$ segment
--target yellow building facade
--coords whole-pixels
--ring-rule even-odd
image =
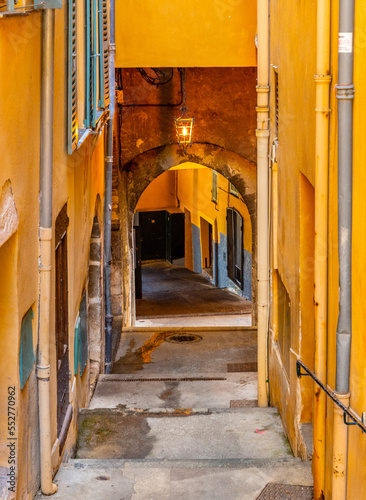
[[[304,459],[313,458],[314,499],[366,499],[366,448],[362,418],[366,409],[364,315],[365,198],[364,194],[366,150],[363,119],[365,107],[366,13],[361,1],[355,1],[354,41],[340,50],[354,52],[353,158],[352,331],[350,394],[339,395],[360,425],[347,426],[337,406],[296,362],[300,361],[336,398],[336,341],[339,301],[338,214],[338,101],[337,97],[339,4],[325,0],[292,3],[287,0],[249,2],[239,0],[191,1],[184,5],[177,1],[159,3],[149,0],[139,6],[131,2],[116,2],[116,65],[127,84],[117,95],[121,110],[115,156],[117,212],[124,276],[119,269],[119,300],[125,326],[134,326],[132,236],[134,211],[175,209],[190,215],[190,224],[198,228],[201,235],[198,246],[186,239],[186,266],[199,272],[209,267],[210,251],[206,244],[211,224],[214,244],[225,246],[227,208],[237,209],[244,221],[243,248],[247,256],[247,274],[260,263],[260,286],[269,279],[269,298],[264,287],[258,300],[260,404],[277,406],[294,453]],[[41,454],[44,419],[40,418],[38,384],[49,383],[49,453],[51,475],[74,451],[77,433],[76,417],[79,409],[87,404],[98,374],[105,369],[103,274],[106,132],[111,82],[107,81],[108,51],[108,5],[105,1],[100,15],[95,0],[50,1],[42,13],[29,2],[17,14],[7,13],[5,3],[0,10],[0,75],[0,112],[2,117],[0,187],[0,360],[0,397],[8,409],[0,414],[0,484],[4,498],[32,498],[39,486],[43,468]],[[204,86],[211,109],[197,124],[194,146],[184,156],[174,139],[174,118],[178,111],[150,113],[128,104],[134,97],[137,75],[133,70],[144,67],[174,67],[172,97],[178,97],[182,68],[187,68],[187,86],[197,118],[201,110],[200,88]],[[44,135],[42,60],[45,48],[46,11],[54,9],[53,124]],[[44,144],[51,138],[52,147],[51,226],[42,226],[40,204],[44,202],[40,173]],[[232,123],[225,86],[242,80],[245,91],[232,115],[245,105],[240,136],[223,130]],[[265,183],[256,182],[253,85],[259,55],[257,138],[269,146],[257,156],[265,169]],[[49,366],[41,366],[39,350],[46,303]],[[212,171],[216,169],[226,177],[218,179],[219,194],[217,203],[212,201]],[[268,228],[254,212],[259,198],[259,214],[270,213]],[[144,82],[136,97],[152,99]],[[50,279],[50,294],[43,296],[44,272]],[[230,180],[244,199],[230,193]],[[45,247],[50,248],[49,262],[42,261]],[[261,251],[268,242],[269,258]],[[269,45],[269,61],[262,47]],[[195,168],[183,167],[188,160]],[[230,69],[229,78],[221,69]]]
[[[364,69],[366,53],[363,34],[366,26],[365,10],[360,2],[355,2],[353,47],[340,44],[340,53],[354,53],[354,83],[356,91],[353,102],[353,196],[352,261],[352,338],[350,362],[350,396],[336,393],[336,374],[337,326],[339,309],[338,206],[338,101],[337,97],[339,12],[338,3],[317,1],[306,5],[283,1],[271,3],[270,18],[270,137],[269,144],[271,192],[271,326],[269,335],[270,357],[270,402],[279,408],[293,450],[301,456],[313,455],[314,499],[362,498],[366,497],[364,468],[365,456],[364,431],[357,425],[348,426],[343,422],[344,412],[309,376],[296,376],[296,360],[301,360],[336,397],[340,399],[361,424],[365,397],[364,343],[362,329],[364,310],[362,300],[365,283],[362,272],[364,257],[364,198],[363,193],[365,152],[362,113],[365,108],[363,89],[365,85]],[[345,420],[351,424],[355,421],[347,414]],[[311,441],[311,428],[313,432],[313,447]]]
[[[76,2],[64,3],[63,8],[38,10],[32,7],[33,2],[24,2],[25,8],[8,13],[5,4],[0,11],[0,55],[1,89],[0,108],[5,126],[0,140],[1,158],[0,181],[0,263],[2,267],[0,278],[0,393],[2,404],[0,419],[0,498],[32,499],[39,488],[42,473],[41,449],[44,417],[40,417],[37,380],[40,376],[40,309],[48,302],[49,376],[50,448],[42,451],[51,458],[51,475],[74,450],[77,435],[76,420],[79,409],[89,402],[90,384],[104,368],[104,319],[101,268],[102,264],[105,139],[104,124],[108,107],[98,109],[99,126],[81,140],[81,129],[92,131],[81,118],[76,126],[79,130],[79,140],[72,145],[68,141],[70,126],[68,104],[70,98],[69,61],[70,7],[76,8]],[[55,19],[53,66],[54,72],[53,103],[53,123],[47,133],[53,147],[53,180],[49,192],[40,192],[41,159],[47,139],[42,132],[42,109],[45,90],[42,69],[44,54],[51,45],[41,40],[45,30],[45,17],[51,12]],[[51,200],[52,212],[50,267],[41,262],[40,235],[40,195]],[[81,315],[85,329],[88,321],[81,306],[86,304],[86,313],[90,312],[91,297],[100,302],[97,313],[98,332],[88,329],[87,357],[81,355],[81,345],[85,340],[79,342]],[[83,79],[82,57],[80,53],[78,107],[84,112],[86,100]],[[80,41],[85,40],[81,16],[84,11],[84,2],[78,1],[80,27],[74,26],[73,33]],[[50,297],[41,294],[41,271],[50,272]],[[60,346],[67,358],[66,380],[60,383]],[[67,401],[66,415],[60,412],[60,389]],[[67,341],[61,347],[58,343],[60,327],[67,333]],[[63,299],[58,288],[65,278],[67,282]]]

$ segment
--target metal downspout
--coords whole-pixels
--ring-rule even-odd
[[[104,212],[104,277],[105,299],[105,370],[107,374],[111,374],[112,364],[112,326],[113,318],[111,306],[111,233],[112,188],[113,150],[113,125],[115,106],[115,0],[110,0],[110,14],[109,63],[110,101],[109,108],[110,112],[107,129],[107,151],[105,161],[105,189]]]
[[[328,179],[329,157],[330,87],[331,80],[330,69],[330,0],[317,0],[317,47],[315,85],[316,89],[316,121],[315,196],[315,237],[314,260],[315,348],[314,366],[316,375],[322,382],[326,384],[327,366],[327,304],[328,233]],[[324,499],[325,475],[325,446],[326,424],[326,394],[316,385],[314,391],[313,440],[313,449],[314,500]]]
[[[53,102],[54,80],[54,48],[55,14],[54,9],[45,9],[42,13],[41,107],[40,134],[41,145],[40,150],[40,225],[39,230],[40,252],[39,266],[40,282],[39,313],[39,337],[37,371],[39,399],[40,446],[41,462],[41,489],[44,494],[51,495],[57,491],[57,486],[52,481],[53,476],[51,446],[50,390],[50,358],[49,354],[50,338],[51,291],[52,233],[52,181],[53,159]]]
[[[268,406],[268,332],[269,288],[269,169],[268,153],[269,143],[269,4],[268,0],[258,0],[257,6],[258,18],[258,62],[257,97],[257,127],[256,131],[257,143],[257,249],[257,280],[258,352],[258,407],[264,407]]]
[[[338,57],[338,84],[336,84],[338,105],[338,240],[339,262],[339,312],[336,339],[336,378],[335,391],[347,408],[350,402],[350,366],[351,344],[351,276],[352,238],[352,180],[353,158],[353,102],[355,90],[353,82],[353,69],[354,63],[353,48],[355,0],[339,0],[339,34]],[[335,406],[334,411],[333,463],[332,499],[337,500],[346,499],[347,479],[347,459],[348,437],[347,427],[343,421],[343,412]]]

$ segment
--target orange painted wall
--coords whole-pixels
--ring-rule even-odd
[[[116,1],[116,67],[215,67],[256,66],[255,36],[256,32],[256,0],[199,0],[187,0],[183,3],[177,0],[144,0],[144,2],[135,2],[131,0]]]

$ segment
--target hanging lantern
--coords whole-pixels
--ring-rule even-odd
[[[192,136],[194,121],[194,117],[190,118],[187,113],[188,109],[186,105],[185,79],[185,78],[185,69],[182,70],[182,80],[183,102],[181,109],[181,115],[179,118],[175,118],[175,122],[177,138],[180,147],[184,147],[183,148],[185,152],[188,146],[188,145],[192,145]]]

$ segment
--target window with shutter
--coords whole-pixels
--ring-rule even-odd
[[[99,47],[100,59],[99,63],[100,75],[100,99],[99,108],[105,108],[109,103],[109,64],[108,43],[109,39],[108,34],[108,5],[107,0],[99,0]]]
[[[70,155],[77,146],[78,140],[77,104],[77,17],[76,0],[69,0],[69,4],[68,6],[69,10],[68,14],[69,18],[68,33],[68,40],[69,44],[68,51],[68,151]]]
[[[96,124],[97,116],[98,92],[97,77],[98,79],[98,61],[100,54],[99,55],[98,32],[98,11],[97,0],[92,0],[92,44],[91,67],[91,80],[92,90],[91,113],[91,126],[94,128]]]
[[[108,0],[80,0],[78,16],[77,20],[77,13],[76,0],[69,0],[68,7],[69,26],[68,33],[69,37],[68,78],[68,150],[69,154],[79,147],[92,128],[96,127],[98,121],[109,104],[110,89],[109,74],[109,42],[108,19]],[[79,55],[75,52],[79,46]],[[77,74],[79,66],[79,79]]]
[[[92,11],[91,0],[85,0],[85,17],[86,15],[85,24],[85,59],[86,57],[85,66],[85,116],[84,125],[86,129],[90,128],[91,124],[92,114],[92,91],[93,87],[92,68],[92,32],[91,25]]]

